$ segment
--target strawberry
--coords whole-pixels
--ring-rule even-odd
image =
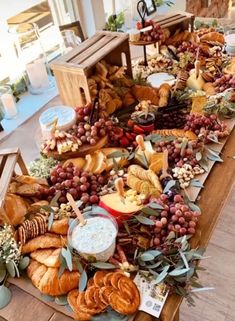
[[[120,138],[123,137],[123,129],[119,127],[114,127],[112,130],[116,138]]]
[[[144,130],[139,126],[138,125],[134,125],[133,129],[134,133],[139,134],[144,134]]]
[[[138,29],[138,30],[142,29],[142,23],[141,22],[137,22],[136,25],[136,29]]]
[[[134,125],[134,121],[130,119],[129,119],[127,123],[127,126],[132,128]]]
[[[120,140],[120,143],[122,147],[128,147],[130,144],[129,139],[128,141],[127,137],[123,136]]]
[[[133,138],[131,134],[127,132],[126,131],[125,135],[129,141],[133,141]]]

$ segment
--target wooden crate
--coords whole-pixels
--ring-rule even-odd
[[[28,171],[26,166],[22,158],[19,148],[14,148],[16,149],[6,149],[0,150],[0,208],[2,208],[4,204],[5,197],[8,189],[8,187],[12,178],[15,174],[15,169],[17,163],[20,169],[22,174],[27,175],[28,175]]]
[[[128,34],[117,32],[113,32],[99,31],[92,37],[81,43],[78,47],[61,57],[51,64],[51,67],[54,73],[61,98],[62,102],[66,105],[74,107],[81,106],[85,103],[91,102],[91,98],[88,85],[87,78],[91,75],[96,63],[103,59],[108,63],[113,65],[122,66],[123,64],[123,60],[122,56],[124,53],[127,68],[126,72],[132,79],[132,73],[128,35]]]
[[[176,12],[156,19],[154,20],[163,28],[167,28],[171,31],[172,35],[177,29],[186,30],[190,29],[191,32],[193,32],[194,26],[194,20],[195,18],[193,14],[185,12],[179,11]]]

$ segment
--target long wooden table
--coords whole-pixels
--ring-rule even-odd
[[[198,203],[202,212],[197,229],[197,233],[192,240],[193,247],[199,246],[203,247],[207,247],[230,191],[234,183],[235,171],[235,162],[233,158],[235,154],[235,149],[234,145],[235,139],[235,131],[233,129],[222,152],[222,157],[225,162],[215,164],[208,178],[200,195],[200,199]],[[30,321],[34,320],[47,321],[71,321],[72,319],[60,313],[16,287],[11,285],[10,287],[12,291],[13,295],[11,303],[6,307],[0,311],[0,316],[9,321]],[[9,141],[11,146],[15,141],[18,141],[18,145],[23,151],[23,157],[27,152],[27,144],[24,139],[18,140],[19,133],[24,133],[25,137],[29,137],[33,132],[38,121],[39,112],[36,115],[18,129],[2,144],[0,144],[0,148],[6,147]],[[173,295],[168,298],[158,321],[179,321],[179,310],[182,300],[181,296]],[[134,321],[153,321],[153,317],[143,312],[139,312]],[[47,104],[44,109],[50,106],[58,104],[58,97]],[[38,153],[34,146],[34,150],[28,150],[32,156]],[[32,129],[32,133],[24,132],[24,129],[28,130]],[[30,144],[28,148],[33,148]]]

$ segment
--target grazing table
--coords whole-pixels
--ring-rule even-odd
[[[196,235],[192,239],[193,246],[207,247],[211,237],[233,184],[235,175],[235,163],[233,156],[235,153],[234,145],[235,139],[235,130],[233,129],[222,151],[223,163],[216,163],[213,167],[204,185],[206,187],[201,191],[199,201],[196,203],[200,206],[202,213],[199,222]],[[71,318],[55,310],[51,307],[15,286],[9,285],[12,292],[12,299],[9,305],[0,311],[0,320],[15,321],[17,316],[17,321],[30,321],[34,320],[47,321],[72,321]],[[4,141],[0,143],[0,148],[13,147],[17,146],[21,149],[23,157],[27,163],[37,157],[39,153],[37,146],[34,141],[35,135],[35,130],[38,126],[38,118],[40,113],[49,107],[60,104],[59,97],[56,97],[43,107],[43,109],[22,125]],[[182,299],[179,295],[171,295],[167,300],[163,309],[160,319],[155,319],[159,321],[180,321],[179,310]],[[153,317],[143,312],[139,312],[134,320],[137,321],[153,321]]]

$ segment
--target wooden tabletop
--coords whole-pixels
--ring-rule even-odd
[[[202,215],[198,224],[197,233],[193,239],[193,246],[201,246],[206,247],[208,244],[222,210],[233,184],[235,175],[235,162],[233,158],[235,154],[235,149],[234,145],[235,139],[235,130],[233,130],[222,152],[223,163],[219,163],[215,164],[208,178],[200,195],[200,199],[198,203],[202,211]],[[17,312],[17,321],[30,321],[34,320],[47,321],[71,321],[72,319],[54,310],[50,307],[21,290],[15,286],[11,285],[12,294],[12,300],[9,305],[0,311],[0,321],[2,317],[8,321],[16,321],[16,310]],[[23,137],[19,138],[19,133],[23,133],[26,137],[30,137],[35,128],[35,124],[38,123],[38,113],[18,129],[4,142],[5,146],[0,145],[1,149],[9,144],[13,146],[14,141],[17,142],[18,147],[23,150],[23,157],[30,161],[29,154],[33,158],[38,154],[38,150],[36,146],[31,144],[29,138],[27,144]],[[167,300],[161,315],[160,321],[178,321],[179,308],[182,301],[181,297],[174,295]],[[145,313],[140,312],[134,321],[151,321],[154,319]],[[58,98],[55,98],[44,107],[44,109],[58,103]]]

